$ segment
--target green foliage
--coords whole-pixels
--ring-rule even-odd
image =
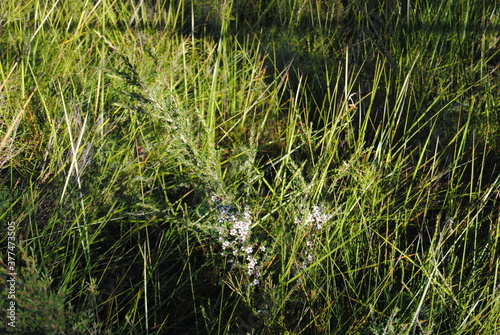
[[[498,104],[499,10],[494,3],[471,1],[388,1],[228,0],[124,1],[72,2],[56,0],[18,3],[10,0],[0,3],[0,192],[0,220],[15,223],[20,328],[42,333],[143,334],[270,334],[432,334],[496,334],[499,330],[499,189],[500,123]],[[3,264],[9,249],[7,234],[0,236]]]
[[[12,197],[7,186],[3,184],[1,185],[0,186],[0,199],[2,199],[0,202],[0,213],[6,213],[9,208],[11,207]]]
[[[65,292],[57,291],[51,287],[53,279],[43,274],[37,269],[35,259],[24,259],[26,265],[18,274],[16,282],[15,299],[16,303],[15,324],[15,328],[16,332],[39,334],[80,334],[88,332],[93,326],[93,318],[92,314],[75,313],[71,305],[68,301],[68,296]],[[2,293],[2,310],[6,314],[6,306],[10,300],[6,300],[6,295]],[[5,281],[7,272],[2,268],[2,285],[6,285]],[[7,332],[12,329],[4,324],[3,329]]]

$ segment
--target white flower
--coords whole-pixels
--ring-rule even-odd
[[[310,213],[309,213],[305,223],[308,225],[309,224],[314,222],[315,221],[313,215]]]
[[[312,229],[319,230],[322,228],[323,224],[330,220],[333,215],[330,215],[322,213],[323,209],[319,206],[315,205],[307,215],[306,219],[303,221],[301,220],[296,218],[295,221],[296,224],[302,224],[307,227],[312,227]]]
[[[251,286],[255,286],[259,284],[259,280],[258,279],[254,279],[254,281],[249,285]]]
[[[218,233],[218,240],[221,246],[222,250],[221,254],[226,256],[228,262],[232,264],[232,268],[245,269],[250,281],[251,276],[255,279],[249,284],[254,286],[260,283],[258,279],[261,275],[258,264],[258,260],[252,256],[256,246],[249,243],[250,230],[252,225],[252,214],[248,206],[242,211],[235,211],[230,204],[223,204],[223,200],[219,197],[213,195],[211,199],[213,203],[215,203],[218,214],[217,219],[220,224],[216,229]],[[264,252],[267,250],[262,244],[257,250]],[[245,265],[239,262],[246,258]]]
[[[245,219],[245,220],[250,221],[251,219],[251,210],[250,212],[248,205],[244,210],[243,215]]]
[[[249,260],[248,268],[254,269],[257,264],[257,260],[251,256],[249,256],[248,255],[247,260]]]

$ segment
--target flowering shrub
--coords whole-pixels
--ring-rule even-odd
[[[295,223],[304,229],[307,237],[304,258],[299,268],[301,270],[305,270],[314,260],[313,256],[315,243],[321,239],[321,231],[325,223],[326,223],[331,219],[332,215],[323,213],[323,209],[319,206],[314,205],[312,210],[308,212],[305,219],[296,218]]]
[[[231,265],[231,270],[236,269],[242,269],[246,275],[248,284],[252,286],[258,285],[261,276],[258,253],[264,253],[266,249],[264,245],[258,246],[250,241],[250,236],[252,225],[252,214],[247,206],[242,212],[233,209],[231,205],[223,204],[223,200],[216,196],[212,196],[211,200],[216,206],[218,213],[217,219],[218,223],[217,229],[218,241],[222,249],[222,255],[226,257]]]

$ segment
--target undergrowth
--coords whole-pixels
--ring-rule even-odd
[[[0,236],[3,284],[9,288],[12,269],[7,256],[15,254],[16,290],[16,329],[3,317],[2,332],[77,334],[496,334],[500,331],[499,256],[499,185],[500,127],[498,83],[499,41],[499,7],[483,1],[309,1],[305,0],[251,1],[115,1],[79,2],[34,0],[21,3],[5,0],[0,6],[0,223],[5,233]],[[0,294],[4,316],[11,301],[8,288]],[[15,248],[7,236],[15,225]]]

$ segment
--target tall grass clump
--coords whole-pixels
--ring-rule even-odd
[[[35,0],[20,4],[5,0],[0,6],[0,223],[6,233],[14,223],[16,242],[12,248],[7,233],[1,236],[1,282],[7,287],[8,251],[14,251],[16,262],[16,330],[3,321],[1,331],[68,334],[442,334],[498,334],[500,325],[499,284],[499,172],[498,46],[499,8],[490,3],[473,1],[374,2],[346,1],[106,1],[73,3],[59,0],[44,2]],[[0,304],[5,316],[11,299],[3,289]]]

